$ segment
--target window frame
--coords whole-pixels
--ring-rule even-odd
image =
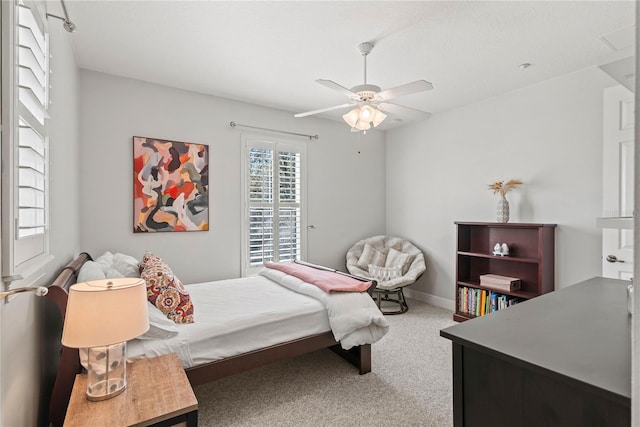
[[[43,276],[46,266],[54,258],[49,252],[50,224],[50,192],[49,121],[48,110],[49,104],[50,44],[47,19],[42,4],[30,0],[2,2],[2,68],[1,108],[2,126],[2,144],[1,155],[3,167],[1,177],[1,223],[2,247],[1,251],[2,281],[10,288],[21,282],[33,283]],[[19,180],[20,119],[26,116],[31,116],[25,122],[44,138],[44,232],[30,236],[19,237]],[[30,9],[43,34],[45,46],[43,69],[45,73],[44,94],[44,119],[42,124],[23,106],[19,98],[20,87],[19,74],[19,21],[18,16],[20,7],[26,7]],[[35,126],[31,119],[37,122]]]
[[[264,267],[260,266],[251,266],[249,260],[249,206],[249,157],[250,149],[255,148],[269,149],[274,151],[274,164],[278,161],[278,152],[295,152],[300,154],[300,256],[300,260],[305,260],[307,252],[307,177],[308,173],[307,162],[307,142],[290,139],[278,136],[244,133],[241,136],[242,147],[241,152],[241,189],[241,240],[241,277],[256,275]],[[279,203],[279,168],[273,168],[273,199],[272,203],[274,210],[274,224],[277,222],[278,215],[277,211]],[[279,230],[274,226],[274,243],[277,242]]]

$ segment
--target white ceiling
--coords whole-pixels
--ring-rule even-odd
[[[83,68],[295,112],[302,112],[344,103],[346,97],[314,82],[318,78],[329,79],[349,88],[363,83],[363,60],[356,46],[368,40],[376,46],[368,58],[368,81],[385,89],[420,79],[433,82],[434,90],[399,98],[394,102],[433,113],[441,112],[597,64],[600,57],[613,52],[600,38],[634,25],[634,1],[410,1],[257,1],[122,1],[66,0],[69,17],[79,28],[71,37],[78,65]],[[49,0],[50,12],[62,14],[59,1]],[[388,120],[383,124],[388,128],[401,123]],[[518,65],[527,62],[533,65],[522,71]],[[339,114],[331,113],[324,117],[339,118]],[[50,25],[62,25],[54,19]]]

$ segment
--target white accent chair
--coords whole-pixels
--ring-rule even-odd
[[[346,255],[346,267],[350,274],[368,278],[373,278],[369,270],[369,265],[374,265],[380,267],[400,267],[400,277],[390,280],[378,281],[373,294],[378,306],[384,314],[399,314],[405,312],[409,309],[403,293],[404,287],[414,283],[426,270],[425,260],[422,251],[407,239],[389,236],[380,235],[358,241],[348,251]],[[396,310],[388,310],[381,302],[389,302],[400,307]]]

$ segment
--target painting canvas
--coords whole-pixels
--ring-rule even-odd
[[[134,233],[153,232],[207,231],[209,226],[208,191],[208,145],[164,140],[144,137],[133,137],[134,173]]]

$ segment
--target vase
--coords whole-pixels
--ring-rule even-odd
[[[496,213],[497,217],[495,222],[502,223],[507,223],[509,220],[509,204],[506,198],[505,197],[501,197],[498,202]]]

